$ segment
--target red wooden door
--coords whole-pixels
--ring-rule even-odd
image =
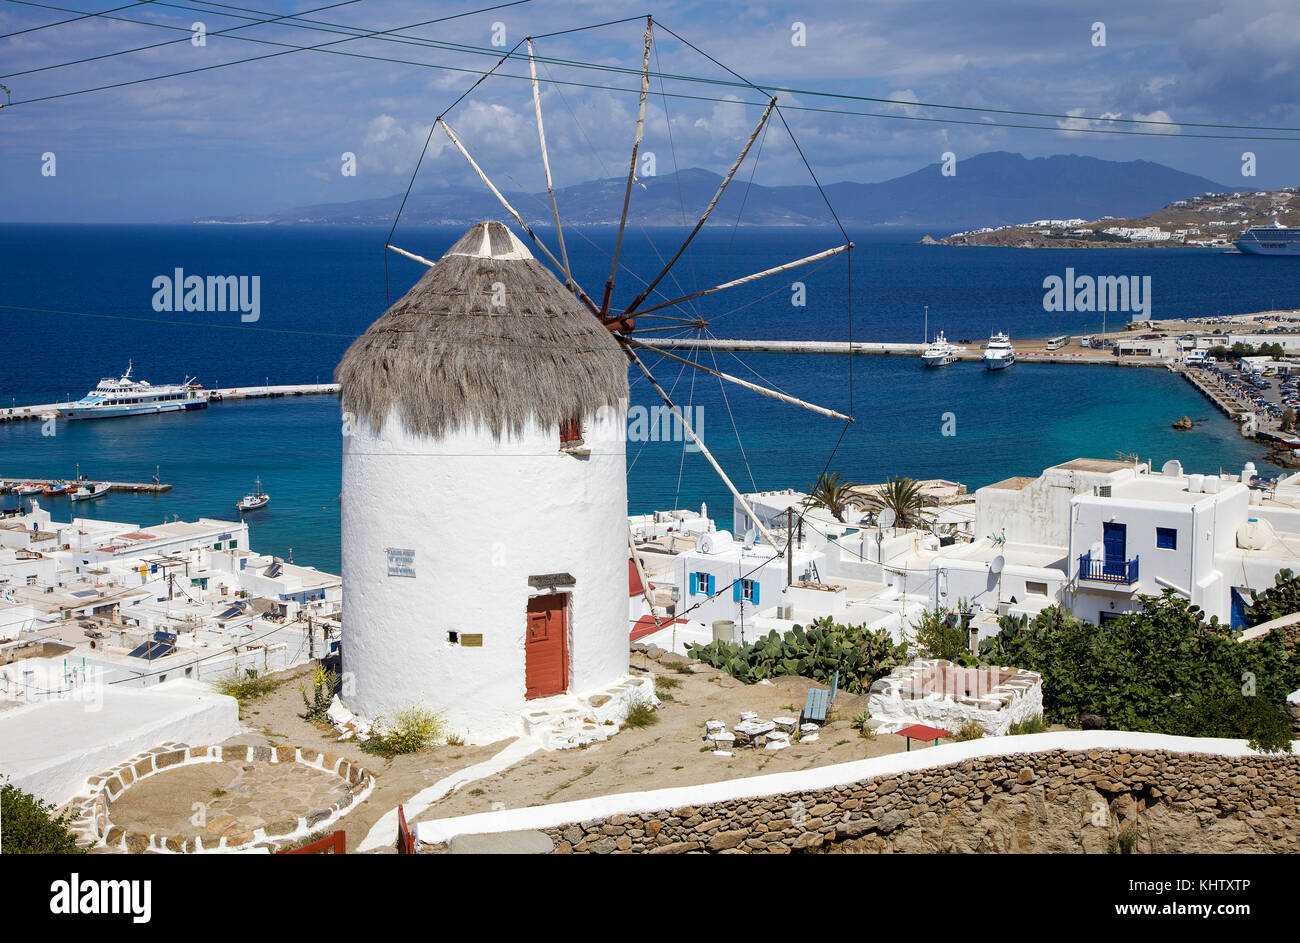
[[[568,685],[567,614],[566,594],[551,594],[532,598],[528,601],[526,648],[526,698],[531,699],[565,693]]]

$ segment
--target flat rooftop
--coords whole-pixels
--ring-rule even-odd
[[[1086,458],[1076,458],[1076,459],[1051,467],[1064,470],[1108,473],[1126,469],[1130,469],[1134,467],[1133,463],[1114,460],[1110,460]]]

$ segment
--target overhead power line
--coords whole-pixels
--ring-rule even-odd
[[[1081,115],[916,101],[783,86],[655,71],[651,73],[662,81],[733,88],[747,88],[799,96],[981,114],[1051,119],[1082,124],[1099,124],[1103,127],[1068,127],[872,112],[849,109],[783,104],[784,109],[848,116],[1055,132],[1241,140],[1293,141],[1298,138],[1273,136],[1126,130],[1113,125],[1234,131],[1300,133],[1300,128]],[[406,35],[404,31],[429,24],[422,23],[382,30],[364,30],[326,21],[306,18],[305,13],[279,15],[250,8],[193,0],[220,11],[159,1],[150,5],[248,20],[247,26],[269,24],[343,35],[347,39],[307,47],[233,34],[229,29],[208,34],[284,48],[285,52],[236,60],[211,66],[57,94],[24,99],[12,104],[32,103],[191,74],[200,71],[259,60],[298,51],[316,51],[357,58],[478,75],[482,70],[385,56],[347,52],[327,47],[355,39],[368,39],[499,59],[501,50]],[[537,61],[582,70],[639,77],[639,70],[602,63],[537,55]],[[60,68],[166,45],[162,43],[0,76],[9,77]],[[636,93],[636,89],[548,78],[540,80],[548,84]],[[191,32],[188,28],[110,15],[112,10],[97,14],[84,14],[157,28]],[[738,103],[734,99],[676,93],[667,93],[674,98],[714,103]],[[22,5],[69,12],[80,12],[31,0],[7,0]],[[530,82],[531,76],[499,72],[501,77]],[[268,18],[262,19],[223,11],[238,10]],[[762,102],[739,102],[758,106]],[[512,52],[506,58],[521,58]],[[682,38],[664,27],[674,38]]]

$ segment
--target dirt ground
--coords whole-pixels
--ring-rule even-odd
[[[718,719],[733,727],[742,711],[753,710],[764,720],[780,714],[797,716],[812,682],[801,678],[777,678],[770,684],[746,685],[710,667],[698,672],[674,670],[636,653],[631,654],[632,673],[651,673],[665,678],[656,724],[622,731],[606,742],[568,751],[540,751],[503,772],[470,784],[442,799],[412,821],[586,798],[599,795],[686,785],[835,764],[903,750],[906,741],[891,734],[865,739],[849,726],[853,716],[866,707],[866,698],[841,691],[818,742],[793,744],[782,751],[735,749],[731,758],[714,757],[703,740],[705,720]],[[302,667],[275,676],[281,683],[274,692],[247,703],[240,718],[247,731],[227,742],[307,747],[341,755],[370,769],[376,776],[375,790],[338,823],[347,832],[348,850],[352,852],[379,818],[423,789],[458,770],[490,758],[510,741],[475,747],[441,745],[389,760],[365,754],[357,742],[338,742],[332,728],[306,722],[299,684],[310,684],[311,667]],[[216,782],[194,787],[225,788]]]
[[[697,673],[680,673],[633,652],[631,661],[634,673],[650,672],[680,686],[662,691],[656,724],[639,729],[624,729],[607,741],[568,751],[538,752],[503,772],[477,782],[449,796],[426,811],[418,820],[568,801],[616,793],[676,787],[847,762],[905,750],[906,740],[894,735],[878,735],[875,740],[863,738],[850,725],[851,718],[866,707],[866,697],[838,693],[829,723],[814,743],[795,743],[780,752],[738,747],[730,758],[713,756],[703,739],[706,720],[723,720],[729,728],[739,721],[741,711],[753,710],[765,721],[777,715],[798,716],[809,688],[820,685],[803,678],[779,677],[770,684],[747,685],[711,667]]]
[[[298,685],[310,685],[313,668],[308,665],[274,675],[280,683],[275,691],[249,702],[241,712],[241,723],[248,732],[225,742],[310,748],[342,756],[370,770],[376,776],[374,789],[364,802],[356,804],[336,825],[346,831],[348,852],[353,852],[374,824],[385,814],[417,793],[456,771],[487,759],[505,747],[506,742],[477,747],[438,745],[414,754],[387,759],[365,753],[356,741],[337,741],[337,734],[332,727],[310,723],[301,716],[306,711]]]

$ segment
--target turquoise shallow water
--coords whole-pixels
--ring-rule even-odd
[[[0,406],[74,398],[134,357],[137,375],[158,383],[196,374],[208,386],[327,380],[346,345],[384,308],[382,234],[372,230],[245,227],[7,227],[0,235],[6,265],[0,272]],[[858,421],[844,433],[831,466],[850,479],[871,482],[892,474],[957,479],[973,488],[1083,455],[1106,458],[1133,451],[1158,462],[1179,457],[1192,470],[1234,469],[1263,455],[1185,381],[1163,370],[1021,364],[997,374],[963,363],[927,372],[913,358],[859,357],[853,363],[853,405]],[[221,404],[193,414],[62,424],[47,438],[38,423],[0,424],[0,476],[72,477],[77,462],[90,477],[148,481],[156,467],[175,490],[159,496],[112,495],[76,512],[149,525],[168,515],[233,517],[236,502],[259,475],[273,502],[248,518],[256,548],[338,572],[341,416],[332,396]],[[1299,304],[1294,265],[1242,263],[1241,257],[1157,250],[1054,252],[929,249],[853,235],[863,243],[854,260],[855,338],[919,340],[921,304],[931,303],[931,330],[944,326],[950,339],[983,337],[994,326],[1021,336],[1096,329],[1084,315],[1046,315],[1041,308],[1041,278],[1073,264],[1081,271],[1153,272],[1158,313],[1203,314]],[[655,372],[678,401],[702,409],[704,439],[743,490],[807,486],[827,463],[844,425],[728,385],[725,400],[717,380],[665,361]],[[809,307],[791,308],[788,283],[701,305],[717,336],[846,338],[844,270],[830,267],[803,273]],[[680,443],[629,443],[629,500],[632,511],[707,503],[727,525],[731,498],[699,453],[683,455]],[[151,279],[180,265],[192,273],[262,275],[262,317],[250,326],[231,315],[172,315],[151,310]],[[693,270],[684,261],[679,278],[686,291],[712,277],[733,277],[834,242],[828,232],[748,232],[703,234]],[[843,411],[849,404],[848,357],[717,354],[717,367]],[[418,229],[394,241],[435,258],[460,232]],[[633,239],[626,250],[627,267],[641,275],[654,272],[657,250]],[[588,287],[601,284],[606,273],[600,252],[579,255],[578,276]],[[419,275],[418,265],[392,262],[394,298]],[[1208,421],[1187,434],[1169,428],[1182,414]],[[633,382],[633,404],[658,403],[644,382]],[[72,505],[64,498],[49,502],[57,517],[69,518]],[[943,436],[945,413],[952,413],[957,435]],[[676,234],[655,233],[662,254]],[[63,269],[67,258],[83,260],[71,274]],[[416,498],[394,494],[396,506]]]

